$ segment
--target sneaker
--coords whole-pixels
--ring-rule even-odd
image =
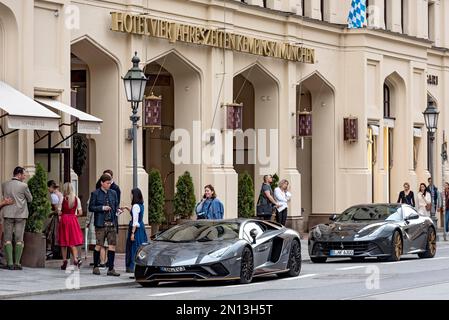
[[[15,264],[14,266],[14,270],[23,270],[21,265],[19,264]]]
[[[94,267],[96,268],[93,268],[93,274],[96,275],[100,275],[100,271],[98,267]]]
[[[113,270],[109,270],[107,273],[108,276],[119,276],[121,275],[114,270],[116,269],[111,269]]]

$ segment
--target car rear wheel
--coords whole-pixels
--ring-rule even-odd
[[[251,282],[253,277],[254,271],[254,266],[253,255],[251,251],[248,247],[245,247],[242,252],[241,265],[240,278],[239,283],[243,284],[247,284]]]
[[[297,240],[293,240],[290,251],[288,265],[287,264],[288,271],[280,274],[277,276],[282,277],[294,277],[299,275],[301,270],[301,265],[302,261],[301,256],[301,250],[299,242]]]
[[[426,251],[422,253],[418,253],[419,258],[432,258],[435,256],[436,250],[436,235],[435,231],[432,227],[430,228],[429,228],[427,240],[426,245]]]
[[[158,283],[157,281],[153,281],[151,282],[137,282],[143,287],[155,287],[159,284]]]
[[[388,260],[391,261],[399,261],[402,254],[403,246],[403,244],[401,236],[399,232],[397,231],[395,231],[392,238],[391,249],[391,253],[392,253]]]
[[[311,261],[314,263],[325,263],[327,259],[327,257],[311,257]]]

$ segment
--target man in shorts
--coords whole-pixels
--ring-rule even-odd
[[[118,200],[116,192],[111,189],[112,177],[107,174],[103,174],[100,178],[100,182],[101,186],[93,192],[91,194],[89,205],[89,211],[94,212],[94,221],[96,240],[96,244],[94,252],[94,263],[93,274],[98,275],[100,274],[99,263],[100,265],[100,250],[104,245],[105,240],[107,239],[108,245],[108,270],[107,275],[112,276],[120,276],[120,274],[115,271],[114,267],[115,251],[117,240],[117,231],[118,219],[116,214],[118,210]]]

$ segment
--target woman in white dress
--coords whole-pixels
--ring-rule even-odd
[[[279,203],[277,204],[281,205],[276,208],[276,221],[281,224],[285,226],[287,217],[288,204],[288,200],[289,202],[291,198],[291,193],[288,191],[289,183],[287,180],[284,179],[280,181],[279,186],[275,189],[274,194],[275,200]]]
[[[426,216],[430,216],[430,210],[431,198],[430,194],[427,190],[426,184],[422,183],[420,185],[418,194],[417,199],[417,211],[422,215]]]

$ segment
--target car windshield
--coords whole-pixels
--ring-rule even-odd
[[[352,207],[344,211],[336,220],[338,222],[346,222],[369,221],[398,221],[402,220],[402,214],[401,210],[399,206],[389,206],[385,205],[381,206],[377,205],[377,206]]]
[[[195,242],[193,241],[204,242],[235,239],[238,238],[240,226],[239,223],[202,221],[200,222],[196,222],[188,223],[176,226],[160,234],[154,241],[180,242]]]

